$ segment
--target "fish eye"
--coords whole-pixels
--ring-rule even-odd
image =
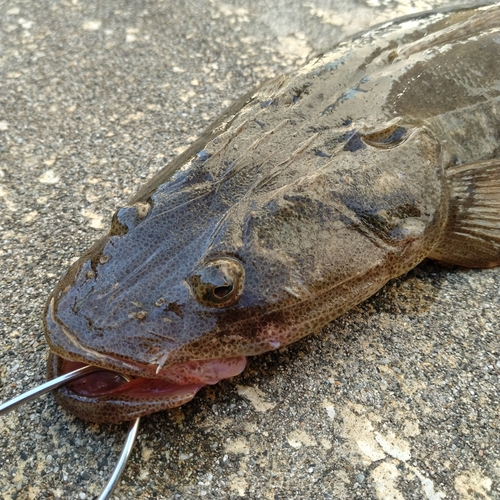
[[[394,125],[384,129],[363,135],[362,140],[366,145],[382,149],[389,149],[400,145],[407,139],[407,129],[400,126]]]
[[[232,292],[234,288],[232,283],[230,279],[227,277],[225,277],[228,283],[227,285],[216,287],[213,290],[214,295],[219,298],[222,299],[228,296]]]
[[[225,257],[221,257],[208,262],[194,271],[188,279],[191,289],[195,297],[200,304],[210,307],[220,308],[229,306],[237,302],[241,296],[243,289],[245,274],[244,268],[240,262],[233,258]]]

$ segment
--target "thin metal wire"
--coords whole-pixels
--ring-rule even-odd
[[[0,405],[0,416],[6,414],[20,406],[33,400],[42,395],[85,375],[98,370],[98,368],[93,366],[85,366],[44,383]]]
[[[124,471],[138,433],[140,418],[136,418],[130,422],[128,433],[125,443],[114,470],[103,491],[97,500],[107,500],[111,495],[113,491],[116,487],[121,476]]]
[[[0,405],[0,416],[6,414],[24,404],[50,391],[91,373],[101,369],[93,366],[85,366],[49,381],[18,396]],[[96,500],[108,500],[116,487],[121,476],[124,471],[138,432],[140,418],[136,418],[131,421],[129,427],[126,440],[123,447],[114,470],[103,491]],[[128,377],[122,374],[117,374],[125,380],[130,381]]]

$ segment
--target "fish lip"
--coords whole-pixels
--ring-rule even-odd
[[[221,380],[238,375],[243,371],[246,366],[247,357],[243,356],[227,358],[216,358],[200,360],[190,360],[183,363],[178,363],[161,370],[155,370],[154,365],[146,365],[136,364],[137,371],[131,374],[115,369],[107,364],[106,366],[97,364],[90,361],[61,356],[56,353],[51,353],[58,361],[58,369],[54,372],[56,377],[62,375],[84,366],[90,366],[95,367],[97,372],[111,373],[121,375],[128,375],[132,380],[145,379],[157,381],[158,383],[173,384],[180,386],[195,385],[203,386],[216,384]],[[217,373],[207,373],[198,377],[194,376],[189,376],[189,370],[196,371],[208,366],[223,368]],[[225,373],[224,368],[229,368]]]
[[[89,374],[54,391],[54,397],[64,408],[83,420],[101,423],[106,422],[121,422],[182,405],[190,401],[203,386],[220,381],[223,377],[216,380],[194,383],[178,384],[159,379],[143,377],[133,378],[127,382],[115,372],[104,369]],[[47,374],[49,379],[55,378],[84,364],[85,363],[72,361],[50,352],[47,367]],[[242,357],[243,361],[240,366],[240,373],[246,366],[246,357]],[[69,366],[64,368],[65,361]]]
[[[75,393],[71,388],[71,383],[53,391],[54,398],[62,407],[77,417],[87,421],[98,423],[117,423],[141,417],[152,413],[177,407],[190,401],[205,384],[186,386],[178,391],[171,392],[168,396],[158,397],[158,395],[147,398],[130,397],[125,393],[116,395],[108,394],[94,395]],[[50,380],[60,375],[58,367],[63,359],[50,351],[47,366],[47,376]]]
[[[71,386],[75,385],[80,381],[95,375],[103,374],[109,376],[117,375],[115,376],[121,380],[114,387],[107,389],[101,388],[93,393],[86,391],[83,392],[90,398],[96,398],[107,397],[113,394],[114,389],[119,389],[131,382],[136,382],[142,380],[149,380],[154,381],[160,384],[165,383],[165,384],[176,385],[176,387],[195,387],[200,388],[208,384],[207,382],[194,384],[174,384],[168,381],[161,379],[156,379],[149,377],[130,377],[128,381],[121,377],[121,372],[104,368],[100,366],[86,363],[81,361],[77,361],[63,357],[51,352],[48,361],[48,374],[49,378],[55,378],[80,368],[87,366],[91,366],[97,369],[88,375],[69,383],[64,387],[69,387],[71,391]],[[74,393],[79,394],[77,389]]]
[[[177,362],[173,360],[168,364],[144,364],[99,353],[91,350],[82,345],[71,331],[54,317],[54,297],[50,297],[44,319],[46,336],[51,349],[47,365],[47,375],[50,380],[86,364],[100,369],[91,374],[54,391],[55,398],[63,407],[82,419],[97,422],[117,422],[134,418],[181,405],[191,400],[202,387],[214,384],[223,379],[238,375],[243,371],[246,365],[246,356]],[[117,376],[117,381],[111,380],[113,373],[128,375],[131,379],[129,383]],[[88,381],[88,387],[100,387],[97,391],[72,389],[84,386]],[[95,384],[95,380],[100,376],[94,373],[103,374],[104,383]],[[127,388],[131,386],[134,390],[128,393]],[[190,369],[196,374],[190,378]],[[141,386],[146,387],[143,392]]]

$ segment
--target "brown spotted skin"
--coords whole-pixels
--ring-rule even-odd
[[[56,355],[143,377],[140,365],[156,365],[164,355],[166,367],[188,360],[255,355],[292,342],[316,330],[379,290],[387,281],[408,271],[434,251],[436,258],[447,260],[438,247],[449,220],[451,197],[446,172],[453,165],[498,158],[500,36],[494,29],[500,25],[500,6],[485,11],[473,9],[431,14],[389,23],[342,44],[291,75],[279,77],[257,89],[233,105],[189,150],[156,175],[113,219],[110,231],[73,265],[49,298],[45,321],[47,340]],[[127,401],[80,400],[68,390],[57,393],[62,405],[88,420],[121,420],[175,406],[183,401]]]

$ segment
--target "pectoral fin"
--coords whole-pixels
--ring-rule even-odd
[[[491,160],[450,167],[446,171],[451,197],[447,222],[441,237],[428,257],[445,263],[467,267],[476,267],[486,268],[500,265],[500,159],[496,158]]]

